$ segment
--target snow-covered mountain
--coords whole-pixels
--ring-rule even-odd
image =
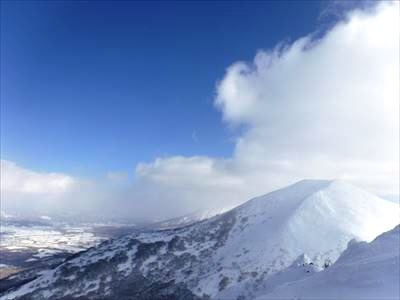
[[[256,290],[268,283],[275,287],[291,280],[296,280],[303,273],[292,267],[299,265],[310,274],[323,269],[324,265],[335,262],[352,238],[369,242],[381,233],[394,227],[399,221],[399,207],[342,181],[319,181],[307,180],[251,200],[236,208],[218,216],[181,228],[137,233],[107,242],[73,257],[56,268],[42,273],[38,278],[4,295],[1,299],[69,299],[74,296],[83,299],[220,299],[254,298]],[[280,275],[287,270],[286,276]]]
[[[351,241],[348,247],[339,258],[336,263],[324,271],[316,274],[305,279],[283,284],[270,293],[265,293],[261,292],[257,300],[278,299],[400,299],[400,226],[396,226],[394,229],[379,236],[371,243]]]
[[[147,226],[147,228],[160,229],[171,229],[180,227],[190,225],[199,221],[202,221],[223,213],[231,209],[228,208],[221,208],[219,209],[211,209],[198,211],[178,217],[158,222],[153,223]]]

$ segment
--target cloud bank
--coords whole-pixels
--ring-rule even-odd
[[[259,51],[252,62],[237,62],[228,67],[224,76],[217,85],[215,104],[227,126],[240,129],[232,156],[224,159],[204,156],[188,157],[181,156],[158,158],[152,162],[137,164],[135,171],[135,179],[127,185],[122,174],[110,173],[106,184],[96,182],[88,183],[64,174],[40,174],[23,169],[10,162],[2,162],[2,201],[12,202],[30,195],[32,199],[40,195],[47,199],[68,199],[73,195],[86,203],[96,200],[99,210],[120,205],[124,211],[114,213],[125,213],[129,209],[129,216],[165,218],[212,207],[231,207],[248,199],[305,178],[339,178],[347,180],[379,194],[399,194],[399,51],[400,25],[398,13],[399,3],[383,2],[371,9],[352,11],[321,38],[315,39],[312,35],[301,38],[290,44],[280,44],[275,49]]]
[[[190,198],[200,202],[204,192],[214,188],[226,195],[215,197],[215,201],[220,203],[227,199],[236,203],[304,178],[342,178],[377,193],[398,193],[399,187],[399,31],[398,3],[386,2],[368,10],[350,12],[344,20],[335,26],[321,38],[317,40],[311,35],[297,40],[291,44],[282,44],[269,51],[259,51],[252,62],[237,62],[231,65],[217,87],[215,106],[221,111],[224,121],[231,127],[244,127],[243,133],[238,137],[232,157],[225,160],[209,158],[177,157],[158,159],[154,162],[138,166],[137,173],[157,186],[163,184],[179,191],[179,183],[196,191]]]
[[[59,173],[41,173],[26,169],[19,166],[13,162],[5,160],[1,160],[1,210],[16,211],[25,214],[36,211],[42,207],[58,206],[60,202],[60,198],[67,193],[77,185],[77,180],[68,175]]]

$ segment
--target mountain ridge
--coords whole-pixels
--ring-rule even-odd
[[[379,229],[391,229],[398,221],[398,206],[341,181],[323,181],[305,180],[287,187],[253,199],[229,211],[206,220],[180,228],[137,233],[104,243],[72,259],[16,290],[4,295],[1,299],[59,299],[75,296],[85,299],[157,299],[168,297],[175,299],[253,298],[252,292],[258,284],[291,266],[302,255],[312,262],[316,271],[321,270],[327,260],[334,262],[352,239],[369,240],[380,234]],[[326,229],[334,234],[327,240]],[[377,228],[370,227],[369,223],[374,224]]]

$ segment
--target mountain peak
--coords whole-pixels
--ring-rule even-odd
[[[322,187],[323,186],[329,185],[331,183],[338,180],[334,179],[332,180],[326,179],[303,179],[301,180],[296,182],[292,185],[311,185],[318,186],[318,185]]]
[[[359,189],[359,188],[352,184],[342,179],[305,179],[298,181],[287,187],[284,189],[291,188],[309,188],[313,190],[314,191],[327,188],[330,186],[346,186],[350,187],[350,186],[354,188]]]

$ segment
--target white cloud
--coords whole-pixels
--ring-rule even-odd
[[[129,217],[129,208],[126,212],[127,203],[125,202],[128,197],[128,188],[124,184],[127,179],[125,174],[117,172],[110,172],[103,178],[92,180],[75,177],[67,174],[59,173],[55,173],[37,172],[20,166],[13,162],[5,160],[1,160],[1,193],[0,210],[13,214],[29,216],[54,215],[67,218],[73,216],[84,216],[85,220],[94,219],[98,217],[112,217],[116,216]],[[141,217],[136,215],[133,217]]]
[[[179,156],[159,158],[149,163],[140,163],[136,168],[134,181],[122,186],[109,184],[126,176],[118,173],[109,173],[105,181],[88,182],[63,174],[44,174],[22,169],[10,162],[2,162],[2,192],[10,194],[50,195],[68,207],[71,201],[83,210],[150,218],[170,217],[204,208],[230,206],[304,178],[343,178],[381,194],[397,194],[399,187],[399,30],[398,3],[381,2],[374,9],[350,12],[345,21],[339,23],[317,41],[311,35],[300,39],[291,44],[282,44],[271,50],[258,52],[252,62],[238,62],[231,65],[218,85],[215,103],[227,125],[234,127],[244,127],[237,139],[232,157],[223,159],[202,156],[190,157]]]
[[[76,182],[74,178],[65,174],[57,173],[41,173],[22,168],[13,162],[5,160],[1,160],[1,191],[5,193],[11,193],[32,194],[44,196],[47,195],[60,195],[66,192],[73,187]]]
[[[201,157],[197,156],[193,157],[188,157],[176,156],[162,159],[158,158],[151,164],[139,163],[136,169],[136,175],[143,179],[150,180],[159,184],[165,184],[179,188],[186,185],[193,185],[213,187],[225,189],[244,184],[240,179],[234,176],[229,168],[229,161],[220,160],[216,160],[206,157]],[[202,180],[198,182],[198,178],[202,178]]]
[[[356,11],[351,13],[346,21],[337,25],[320,40],[314,41],[309,37],[298,39],[295,43],[266,52],[260,50],[252,63],[237,63],[228,68],[226,75],[219,85],[216,104],[221,110],[226,121],[235,125],[245,124],[249,129],[238,139],[234,156],[236,162],[252,166],[273,163],[286,162],[288,176],[296,174],[301,177],[347,177],[375,189],[398,189],[399,135],[399,31],[398,3],[382,3],[374,11],[364,12]]]
[[[224,205],[230,201],[236,203],[304,178],[343,178],[378,193],[397,193],[399,185],[399,30],[398,3],[385,2],[369,10],[351,12],[343,22],[339,23],[317,41],[311,35],[300,39],[289,45],[282,44],[269,51],[259,51],[251,63],[239,62],[232,64],[218,85],[215,103],[229,126],[244,126],[244,133],[238,136],[233,156],[229,159],[218,159],[203,157],[186,157],[160,158],[149,164],[141,164],[137,169],[137,176],[146,178],[153,189],[169,187],[178,198],[184,186],[186,200],[197,203],[199,198],[203,198],[203,203]]]
[[[233,165],[229,160],[215,159],[200,156],[190,157],[174,156],[176,157],[159,158],[151,163],[142,163],[137,166],[136,171],[136,184],[139,197],[145,199],[153,202],[152,211],[159,218],[167,216],[183,214],[197,210],[206,209],[212,207],[231,207],[236,204],[240,203],[247,194],[244,180],[232,169]]]
[[[66,174],[58,173],[52,173],[38,172],[24,168],[10,161],[5,160],[1,160],[1,183],[0,187],[1,197],[1,210],[10,212],[30,215],[31,214],[45,213],[55,208],[60,208],[60,200],[70,195],[73,190],[77,189],[80,183],[77,179]]]

